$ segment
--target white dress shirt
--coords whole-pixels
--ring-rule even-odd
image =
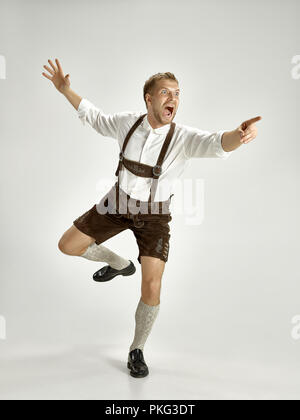
[[[192,158],[207,158],[212,157],[226,159],[233,151],[227,152],[222,148],[221,139],[225,130],[212,133],[176,123],[175,130],[162,166],[162,173],[159,178],[158,185],[154,201],[167,201],[174,190],[174,183],[183,173],[188,160]],[[127,133],[140,116],[146,112],[140,112],[126,111],[107,115],[84,97],[79,104],[78,115],[83,124],[87,123],[103,136],[117,139],[121,151]],[[153,130],[146,115],[141,123],[131,136],[124,153],[125,158],[152,166],[156,164],[161,149],[170,127],[170,123]],[[142,201],[148,201],[152,179],[136,176],[123,166],[119,173],[120,188],[133,198]],[[118,156],[116,156],[116,168],[118,164]]]

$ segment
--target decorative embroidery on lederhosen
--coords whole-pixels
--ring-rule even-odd
[[[164,242],[163,238],[160,238],[157,243],[155,250],[158,254],[159,253],[163,252],[163,256],[166,260],[167,259],[169,251],[169,243],[166,239]]]

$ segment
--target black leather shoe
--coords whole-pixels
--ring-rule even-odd
[[[124,268],[120,270],[114,269],[108,265],[103,267],[99,270],[93,274],[93,280],[97,282],[105,282],[111,280],[115,277],[119,275],[128,276],[133,275],[136,271],[136,270],[135,266],[131,260],[129,260],[130,262],[129,266]]]
[[[146,376],[150,373],[144,359],[142,350],[140,349],[134,349],[129,353],[127,366],[130,371],[130,375],[136,378],[141,378]]]

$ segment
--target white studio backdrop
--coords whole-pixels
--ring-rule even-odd
[[[204,216],[201,224],[189,225],[184,214],[174,215],[171,224],[170,252],[163,279],[160,314],[146,345],[149,356],[156,355],[156,364],[160,366],[169,354],[175,354],[174,370],[187,356],[216,362],[219,367],[224,363],[244,372],[282,372],[281,383],[283,391],[288,384],[299,385],[298,375],[300,342],[296,329],[300,313],[299,242],[299,160],[300,149],[298,124],[300,84],[299,53],[299,2],[295,0],[211,1],[74,1],[0,0],[0,56],[1,222],[1,255],[0,316],[3,335],[0,339],[0,358],[5,374],[0,385],[0,398],[38,395],[38,389],[26,394],[26,379],[20,382],[16,371],[30,361],[54,357],[61,351],[71,355],[72,349],[97,347],[100,360],[104,352],[118,350],[125,361],[133,335],[135,310],[140,294],[140,266],[137,261],[137,246],[130,230],[107,241],[106,246],[137,263],[137,273],[130,278],[119,277],[104,285],[93,283],[92,274],[104,264],[64,255],[58,250],[57,243],[62,235],[72,224],[73,220],[100,200],[99,181],[110,178],[113,183],[119,152],[116,140],[101,136],[89,126],[82,126],[75,110],[42,74],[48,59],[59,59],[66,73],[70,73],[71,88],[108,114],[125,110],[145,111],[142,91],[144,83],[153,73],[170,71],[177,77],[181,91],[181,100],[175,122],[211,131],[235,129],[244,120],[261,114],[257,139],[239,148],[227,159],[192,159],[182,180],[201,180],[204,186],[203,200]],[[243,396],[287,396],[268,389],[262,391],[259,378],[252,394],[245,392]],[[182,389],[185,398],[200,398],[207,395],[194,378],[195,387],[191,393]],[[238,393],[225,393],[226,380],[215,394],[209,396],[238,397]],[[159,395],[149,391],[148,397],[167,398],[178,394],[162,390]],[[112,387],[99,397],[117,398]],[[13,379],[9,381],[11,365],[15,369]],[[117,399],[128,395],[120,390]]]

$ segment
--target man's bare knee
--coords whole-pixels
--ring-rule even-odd
[[[95,240],[89,236],[81,232],[73,225],[64,234],[61,238],[58,243],[58,247],[61,252],[67,255],[77,256],[81,256],[85,251]]]
[[[80,255],[81,251],[81,249],[79,250],[73,246],[72,247],[72,243],[61,238],[58,244],[58,247],[61,252],[67,255],[72,255],[76,256]]]

